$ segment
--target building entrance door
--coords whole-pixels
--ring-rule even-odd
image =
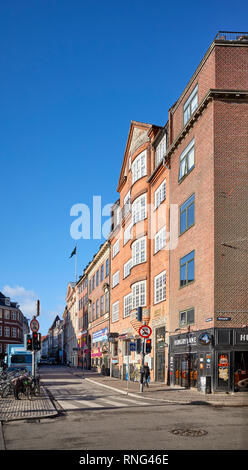
[[[237,351],[235,352],[234,365],[234,385],[237,390],[248,391],[248,351]]]
[[[175,361],[174,384],[184,387],[197,387],[197,365],[198,361],[197,358],[197,354],[184,354],[180,355],[175,355]]]

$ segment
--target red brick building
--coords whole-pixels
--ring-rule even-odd
[[[78,345],[79,349],[78,356],[78,366],[88,369],[90,365],[90,352],[89,348],[88,327],[88,279],[87,275],[83,273],[76,285],[77,298],[78,306],[78,314],[79,318],[77,335],[78,333]]]
[[[137,331],[134,327],[136,308],[142,305],[144,317],[152,328],[152,353],[146,359],[150,363],[152,380],[165,381],[169,378],[170,383],[213,390],[233,390],[241,379],[248,379],[248,265],[247,261],[248,243],[248,33],[218,33],[179,98],[169,111],[168,121],[164,128],[132,121],[118,184],[119,199],[113,208],[113,223],[110,237],[111,249],[111,331],[120,335],[112,345],[112,359],[121,376],[126,377],[127,363],[131,364],[130,376],[133,380],[139,368],[140,356],[129,351],[129,343],[137,338]]]
[[[12,302],[9,297],[6,296],[0,292],[0,360],[4,359],[7,352],[7,344],[24,344],[24,334],[29,332],[27,320],[22,313],[19,306],[16,302]]]

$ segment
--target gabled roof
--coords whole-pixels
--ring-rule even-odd
[[[150,140],[148,133],[152,127],[157,128],[159,127],[152,124],[144,123],[135,121],[131,121],[131,123],[128,136],[122,164],[117,190],[119,192],[121,186],[125,179],[125,170],[128,158],[142,145]]]

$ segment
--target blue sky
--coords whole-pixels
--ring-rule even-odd
[[[125,1],[93,0],[2,0],[0,4],[0,92],[1,96],[0,115],[1,226],[0,235],[0,289],[20,303],[25,314],[30,318],[34,312],[36,298],[41,300],[40,324],[42,335],[46,333],[56,314],[62,315],[68,281],[74,280],[74,258],[68,259],[76,243],[70,236],[70,226],[74,219],[69,212],[74,204],[83,203],[92,208],[93,195],[102,195],[102,205],[113,203],[118,197],[116,189],[131,120],[164,125],[168,117],[168,109],[176,100],[192,75],[218,30],[247,31],[248,4],[242,1],[208,2]],[[77,241],[79,274],[93,256],[102,240],[82,240]]]

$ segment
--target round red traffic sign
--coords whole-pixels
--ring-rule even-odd
[[[152,333],[152,330],[148,325],[144,325],[140,327],[139,331],[139,335],[144,338],[148,338]]]
[[[33,318],[30,322],[30,328],[32,332],[37,332],[39,329],[39,323],[37,319]]]

